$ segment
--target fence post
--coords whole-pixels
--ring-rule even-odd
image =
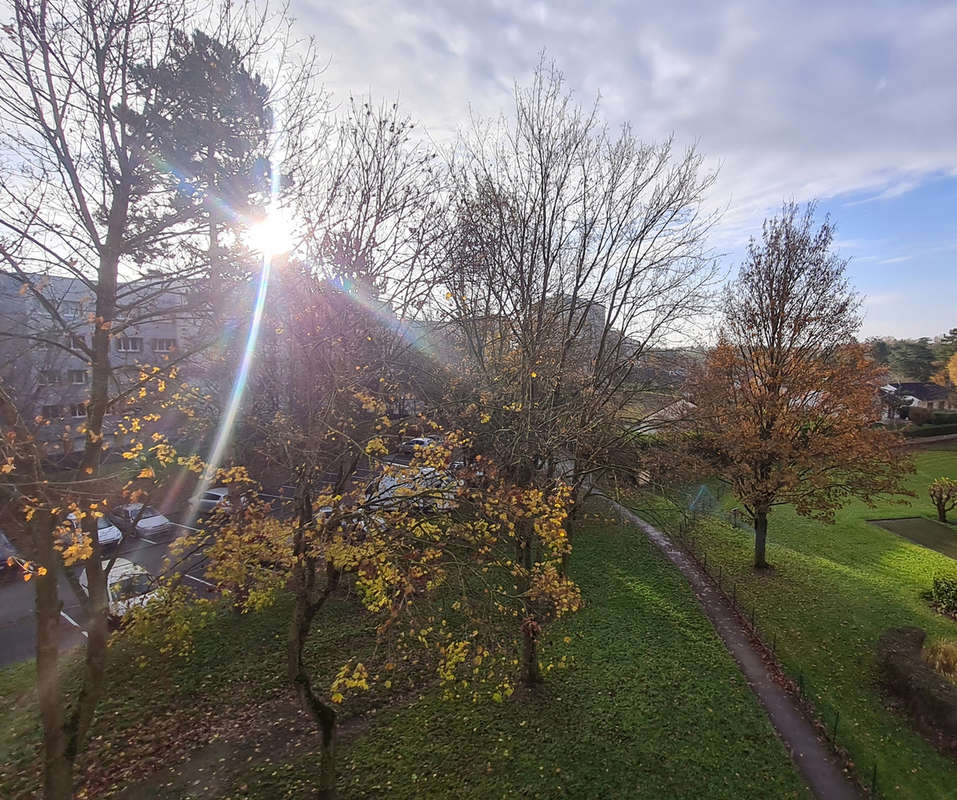
[[[839,708],[835,712],[835,717],[833,725],[832,733],[831,737],[833,742],[837,741],[836,740],[836,735],[838,727],[840,715]]]
[[[870,794],[872,797],[876,797],[877,787],[877,765],[875,761],[872,767],[871,778]]]
[[[803,673],[799,672],[798,679],[799,697],[802,698],[804,697],[804,684]]]

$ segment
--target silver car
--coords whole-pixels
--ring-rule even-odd
[[[150,506],[145,506],[141,503],[128,503],[114,508],[109,515],[111,521],[123,532],[146,536],[157,535],[168,532],[173,528],[170,520]]]

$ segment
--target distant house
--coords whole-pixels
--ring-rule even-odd
[[[955,393],[943,386],[928,382],[902,382],[900,383],[891,383],[881,387],[880,391],[885,398],[892,399],[896,402],[886,404],[886,417],[891,418],[897,415],[896,409],[914,407],[925,408],[929,410],[957,410],[957,402],[955,402]]]

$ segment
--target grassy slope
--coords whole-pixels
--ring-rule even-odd
[[[621,797],[808,797],[783,748],[737,670],[677,572],[634,532],[598,525],[581,531],[572,564],[586,597],[586,609],[555,627],[553,637],[570,636],[571,667],[552,672],[543,696],[500,704],[475,705],[441,701],[434,692],[410,707],[382,709],[344,741],[340,751],[341,786],[345,797],[390,797],[608,796]],[[214,621],[191,659],[166,662],[156,659],[142,669],[130,669],[128,656],[119,650],[113,668],[114,687],[101,709],[91,759],[125,759],[115,751],[142,737],[143,723],[160,729],[169,714],[199,708],[215,698],[241,701],[275,692],[281,663],[282,615],[269,613],[241,618],[225,616]],[[17,707],[17,717],[4,721],[8,750],[0,756],[0,797],[14,796],[36,782],[27,755],[36,743],[35,709],[24,681],[28,668],[0,670],[0,708]],[[209,796],[255,798],[301,797],[314,767],[315,756],[305,752],[291,761],[237,764],[231,786]],[[344,643],[370,635],[344,602],[310,645],[314,658],[330,668],[339,661]]]
[[[579,533],[572,567],[587,599],[586,609],[558,625],[552,636],[571,636],[572,667],[551,673],[545,695],[497,705],[444,702],[433,694],[411,707],[380,715],[369,728],[341,749],[342,794],[347,797],[434,798],[455,797],[580,797],[715,798],[808,796],[765,716],[681,578],[644,539],[631,531],[593,526]],[[297,783],[311,769],[308,757],[283,767],[263,764],[246,776],[252,798],[295,797]]]
[[[957,638],[957,624],[933,612],[921,597],[936,574],[957,574],[957,561],[916,545],[870,523],[866,519],[914,516],[936,517],[925,490],[932,478],[942,475],[957,477],[957,451],[927,450],[917,456],[918,472],[907,481],[917,495],[904,505],[888,503],[874,509],[853,501],[840,512],[833,526],[798,517],[790,508],[776,508],[770,517],[768,559],[775,568],[771,575],[759,576],[752,571],[753,535],[710,520],[695,535],[711,566],[721,564],[725,577],[736,582],[737,596],[747,610],[756,605],[758,621],[766,639],[774,636],[781,659],[794,675],[802,673],[827,723],[839,708],[839,741],[847,748],[866,779],[876,761],[880,787],[888,796],[916,798],[953,798],[957,792],[957,761],[941,754],[914,733],[906,720],[886,709],[874,681],[873,659],[878,636],[890,626],[916,625],[927,630],[930,638]]]

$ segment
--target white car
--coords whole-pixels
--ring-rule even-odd
[[[202,514],[207,514],[212,512],[219,508],[229,511],[230,503],[230,489],[227,487],[215,487],[206,490],[198,499],[198,511]],[[239,501],[241,506],[245,507],[249,501],[247,494],[242,494]]]
[[[107,586],[109,615],[121,619],[132,607],[144,605],[156,595],[154,579],[146,569],[126,559],[116,558],[108,577]],[[88,592],[88,581],[85,568],[79,576],[80,585]],[[109,560],[104,560],[102,564],[104,569],[108,568]]]
[[[121,541],[123,535],[121,530],[117,527],[105,516],[97,517],[97,536],[101,547],[115,545]],[[80,530],[81,525],[75,514],[71,513],[67,518],[75,534]]]
[[[397,449],[397,453],[410,456],[414,455],[417,449],[425,449],[439,444],[439,440],[429,437],[418,437],[406,441],[399,445]]]
[[[110,513],[110,520],[124,532],[147,536],[162,534],[172,530],[172,524],[168,518],[149,506],[144,507],[142,503],[128,503],[114,508]]]
[[[424,467],[414,470],[406,470],[393,474],[385,474],[370,482],[365,489],[365,507],[387,510],[398,508],[407,502],[414,508],[421,510],[448,510],[452,508],[457,491],[461,483],[450,476],[447,472],[438,470],[433,467]],[[410,497],[409,501],[404,501],[404,497]]]

